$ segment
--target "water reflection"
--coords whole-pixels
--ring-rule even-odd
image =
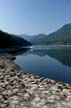
[[[13,53],[14,56],[25,54],[29,49],[30,48],[23,48],[14,52]],[[12,53],[11,52],[11,54],[12,54]]]
[[[20,65],[21,68],[26,72],[34,74],[41,76],[50,78],[56,80],[64,82],[71,83],[71,50],[69,49],[61,48],[57,49],[59,48],[49,48],[45,47],[47,48],[34,48],[21,51],[17,53],[16,54],[16,58],[15,62]]]
[[[15,53],[14,55],[17,55],[15,56],[20,55],[31,55],[29,54],[40,56],[40,57],[48,55],[48,56],[52,57],[57,60],[64,65],[69,66],[67,67],[71,67],[71,50],[65,49],[32,49],[26,48],[20,51]]]
[[[52,57],[57,60],[63,64],[68,66],[71,67],[71,50],[66,50],[64,49],[65,50],[61,49],[57,50],[59,49],[48,49],[50,50],[44,49],[46,50],[42,49],[44,50],[36,49],[34,50],[33,48],[32,52],[30,49],[26,54],[34,54],[40,56],[44,56],[48,55],[48,56]]]

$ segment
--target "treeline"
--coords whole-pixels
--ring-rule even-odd
[[[14,35],[6,33],[7,32],[0,31],[0,49],[8,48],[17,47],[24,46],[31,45],[31,43],[26,41],[26,40]]]

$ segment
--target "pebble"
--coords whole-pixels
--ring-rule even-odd
[[[14,64],[14,62],[3,58],[3,60],[1,57],[0,62],[0,108],[71,108],[71,85],[59,82],[57,82],[53,80],[51,80],[47,78],[43,78],[38,76],[34,76],[30,74],[22,72],[23,71],[18,70],[16,64]]]

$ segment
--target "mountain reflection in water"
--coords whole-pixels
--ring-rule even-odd
[[[49,50],[45,49],[30,49],[27,48],[23,49],[23,50],[18,52],[14,54],[15,56],[20,55],[26,55],[31,54],[36,55],[41,57],[44,56],[48,55],[48,56],[52,57],[57,60],[63,64],[68,66],[71,67],[71,50],[59,49],[47,49]]]
[[[64,48],[47,48],[49,47],[42,48],[38,47],[40,48],[34,48],[26,50],[25,50],[18,52],[16,58],[17,58],[15,62],[19,64],[23,70],[28,72],[31,73],[41,76],[50,78],[60,81],[71,83],[71,72],[70,74],[71,70],[71,50],[69,46],[69,50],[67,47],[67,49],[63,47]]]

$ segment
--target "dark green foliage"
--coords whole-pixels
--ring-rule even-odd
[[[28,42],[25,40],[17,36],[12,35],[2,31],[0,31],[0,49],[10,48],[15,47],[19,47],[24,46],[31,45],[30,42]]]

